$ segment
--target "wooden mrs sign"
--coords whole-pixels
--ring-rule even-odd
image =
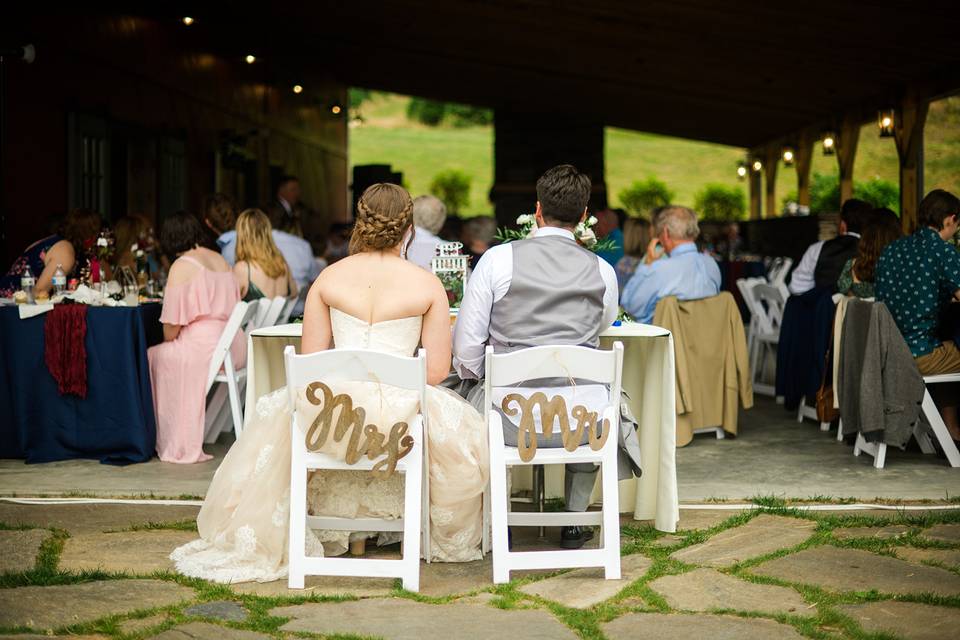
[[[553,433],[555,420],[559,420],[561,437],[566,451],[573,452],[579,447],[585,429],[587,429],[588,443],[593,451],[601,450],[608,437],[610,428],[609,420],[604,419],[602,423],[602,434],[597,433],[600,426],[597,413],[589,411],[582,405],[575,405],[571,413],[577,424],[575,429],[571,429],[565,399],[558,395],[549,400],[543,392],[535,392],[528,398],[516,393],[506,395],[502,400],[501,407],[506,416],[512,417],[521,412],[521,418],[518,428],[518,453],[522,461],[529,462],[534,458],[537,446],[534,413],[534,407],[539,405],[544,437],[550,437]]]
[[[374,424],[365,424],[365,410],[361,407],[354,408],[352,398],[346,394],[333,395],[329,387],[321,382],[312,382],[306,388],[306,398],[310,403],[321,407],[320,412],[309,427],[305,440],[305,446],[309,451],[318,452],[327,441],[337,408],[336,423],[333,432],[334,441],[340,443],[349,431],[349,440],[344,460],[348,464],[354,464],[365,455],[371,461],[385,454],[384,458],[372,466],[372,476],[382,479],[391,476],[395,471],[398,460],[410,453],[414,444],[413,437],[407,434],[408,426],[407,422],[397,422],[392,426],[389,436],[385,437]],[[365,436],[363,443],[359,441]]]

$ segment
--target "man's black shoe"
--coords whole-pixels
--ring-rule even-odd
[[[561,537],[560,546],[565,549],[578,549],[582,547],[584,543],[592,539],[594,535],[592,529],[587,529],[577,526],[563,527],[561,531]]]

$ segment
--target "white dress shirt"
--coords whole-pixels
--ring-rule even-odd
[[[436,254],[436,248],[442,241],[439,237],[427,230],[416,226],[413,240],[407,250],[406,256],[408,261],[412,262],[425,269],[431,270],[431,263],[432,259]]]
[[[821,240],[811,244],[805,252],[800,262],[791,274],[788,289],[791,294],[796,295],[801,295],[813,289],[815,285],[815,270],[825,241]],[[861,234],[849,232],[843,235],[850,235],[859,238]]]
[[[512,249],[508,243],[492,247],[484,253],[469,279],[455,326],[453,344],[453,366],[461,379],[478,379],[483,377],[485,347],[488,341],[491,314],[493,305],[505,296],[510,287],[513,270]],[[609,327],[618,315],[618,284],[615,270],[609,263],[597,257],[601,277],[605,285],[603,300],[604,310],[601,324],[597,327],[594,338],[598,338],[600,334]],[[572,232],[557,227],[542,227],[535,232],[537,236],[559,235],[574,239]]]

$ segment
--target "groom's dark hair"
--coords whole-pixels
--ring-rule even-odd
[[[543,217],[550,221],[559,223],[566,226],[574,226],[581,220],[590,197],[591,189],[591,181],[588,176],[580,172],[573,165],[565,164],[551,168],[538,179],[536,187],[538,200],[541,206]]]

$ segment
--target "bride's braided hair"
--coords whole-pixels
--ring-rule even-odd
[[[368,251],[376,251],[395,247],[402,241],[405,233],[412,224],[413,201],[407,191],[398,185],[386,183],[377,183],[367,188],[358,201],[355,222],[349,245],[350,254]]]

